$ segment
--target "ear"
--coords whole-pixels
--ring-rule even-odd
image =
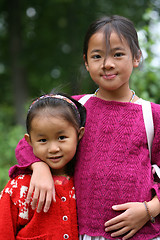
[[[24,136],[25,140],[32,146],[30,135],[26,133]]]
[[[133,67],[136,68],[139,66],[141,59],[142,55],[141,51],[139,51],[139,55],[134,57],[133,63]]]
[[[85,65],[87,71],[89,71],[88,64],[86,57],[86,55],[84,53],[83,57]]]
[[[79,140],[83,137],[85,130],[84,126],[83,128],[82,126],[79,131],[78,137],[78,141]]]

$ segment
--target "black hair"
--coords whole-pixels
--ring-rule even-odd
[[[59,116],[61,117],[70,123],[76,129],[77,133],[77,138],[78,136],[78,131],[80,128],[85,126],[86,116],[86,110],[84,106],[80,103],[74,99],[70,97],[65,94],[59,93],[54,94],[55,95],[63,96],[61,97],[63,98],[53,97],[53,94],[43,95],[39,98],[35,99],[35,100],[31,105],[28,111],[27,117],[26,120],[26,125],[27,133],[30,134],[31,130],[31,123],[35,116],[36,117],[38,113],[39,114],[47,114],[51,115],[55,117]],[[66,171],[69,175],[73,175],[75,162],[75,155],[74,157],[66,166]],[[66,98],[72,101],[71,102],[64,99]]]
[[[30,133],[31,129],[31,123],[33,119],[37,114],[42,113],[42,111],[48,112],[50,115],[53,112],[54,116],[60,115],[61,116],[66,120],[72,124],[77,130],[81,127],[85,127],[86,114],[86,110],[84,106],[74,99],[70,97],[65,94],[59,93],[53,95],[59,95],[67,98],[71,100],[75,105],[75,106],[72,104],[66,101],[61,98],[52,97],[52,94],[46,95],[44,95],[39,98],[35,99],[35,100],[30,107],[27,115],[26,122],[26,127],[28,134]],[[56,109],[58,113],[54,112],[52,111]]]
[[[92,35],[99,31],[104,31],[105,36],[106,40],[106,44],[108,49],[110,48],[110,36],[113,31],[118,34],[118,35],[120,39],[124,38],[127,42],[130,48],[132,55],[133,58],[139,58],[141,55],[141,51],[139,45],[137,32],[134,26],[133,22],[122,16],[114,15],[112,16],[106,16],[99,19],[93,22],[89,27],[87,32],[85,36],[83,48],[83,52],[86,62],[87,60],[87,54],[89,41]]]

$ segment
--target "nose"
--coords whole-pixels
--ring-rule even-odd
[[[113,60],[110,56],[106,56],[104,59],[103,64],[103,68],[108,69],[114,68],[114,61]]]
[[[59,152],[60,149],[58,143],[54,142],[52,142],[49,144],[48,151],[50,153],[54,153]]]

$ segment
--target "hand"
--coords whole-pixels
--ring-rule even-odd
[[[125,240],[132,237],[136,232],[144,226],[149,219],[149,217],[145,208],[144,204],[139,202],[131,202],[127,203],[118,205],[112,206],[112,209],[116,211],[125,211],[116,217],[114,218],[113,218],[105,223],[105,230],[106,232],[113,231],[111,234],[112,237],[117,237],[123,235],[124,235],[122,239]]]
[[[46,212],[49,210],[52,199],[52,197],[54,202],[56,201],[55,196],[55,189],[52,175],[49,167],[46,163],[42,162],[35,162],[37,163],[33,163],[32,166],[33,171],[32,175],[28,192],[27,197],[27,199],[26,199],[28,203],[30,202],[32,194],[33,194],[32,207],[33,210],[37,207],[37,211],[38,213],[42,210],[43,204],[44,206],[44,212]],[[37,202],[38,202],[38,206],[37,206]]]

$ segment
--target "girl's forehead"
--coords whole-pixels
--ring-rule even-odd
[[[34,116],[36,117],[32,118],[40,121],[43,121],[45,119],[51,120],[54,119],[59,119],[61,122],[61,120],[66,121],[61,113],[56,111],[39,111],[37,115]]]
[[[45,115],[41,114],[36,116],[35,116],[32,121],[31,124],[32,128],[41,129],[39,130],[44,129],[54,128],[53,127],[54,125],[55,130],[66,127],[67,126],[71,126],[73,125],[62,116],[59,115],[55,116],[54,116],[50,114]]]
[[[128,45],[128,43],[126,39],[121,35],[120,35],[114,31],[111,31],[107,36],[107,33],[103,30],[104,31],[100,30],[96,32],[91,36],[88,46],[89,48],[95,45],[99,46],[98,45],[104,46],[108,48],[109,46],[109,48],[113,46],[114,45]]]

